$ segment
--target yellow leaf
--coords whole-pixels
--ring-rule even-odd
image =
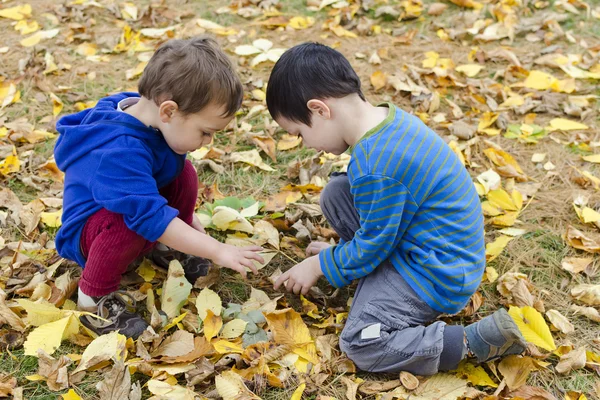
[[[174,384],[168,380],[163,381],[155,379],[150,379],[147,384],[148,389],[152,394],[157,395],[153,398],[167,399],[172,400],[193,400],[197,398],[195,393],[191,390],[186,387],[181,386],[176,384],[176,378]]]
[[[214,208],[212,219],[213,225],[218,229],[223,231],[228,230],[235,230],[249,233],[253,233],[254,229],[253,227],[240,212],[229,207],[225,206],[218,206]]]
[[[590,223],[599,222],[600,220],[600,213],[588,207],[584,207],[582,211],[581,212],[581,217],[584,223]]]
[[[378,70],[373,73],[370,78],[370,81],[373,87],[376,91],[385,87],[387,82],[387,74],[383,72]]]
[[[35,32],[40,29],[39,28],[39,24],[35,21],[31,21],[21,20],[15,26],[15,30],[19,31],[22,35],[26,35]]]
[[[12,155],[7,156],[4,160],[0,161],[0,175],[7,175],[11,173],[19,172],[21,163],[18,157],[17,152],[15,147],[13,145]]]
[[[496,169],[499,174],[503,176],[516,178],[520,182],[528,181],[526,176],[521,168],[512,156],[506,152],[502,150],[498,150],[494,148],[489,148],[484,150],[484,154],[496,165]]]
[[[436,65],[439,58],[439,54],[434,51],[430,51],[426,53],[425,54],[426,59],[422,61],[422,64],[423,68],[434,68]]]
[[[59,29],[54,29],[52,30],[42,31],[38,31],[32,35],[28,37],[21,40],[20,44],[25,47],[31,47],[36,45],[43,39],[47,39],[55,37],[59,33]]]
[[[0,11],[0,17],[19,21],[29,17],[31,17],[32,9],[29,4],[23,4],[25,5],[20,5],[8,8],[2,9]]]
[[[484,5],[473,0],[450,0],[450,1],[458,6],[468,8],[472,8],[476,10],[480,10],[483,6]]]
[[[162,287],[161,300],[161,310],[165,312],[169,318],[174,318],[180,314],[180,310],[187,300],[192,288],[192,286],[185,277],[183,268],[177,259],[170,262],[166,281]]]
[[[223,327],[221,334],[222,337],[226,339],[231,339],[239,337],[244,332],[246,328],[247,322],[241,319],[234,319],[234,320],[227,322]]]
[[[138,16],[138,8],[132,3],[125,3],[124,2],[122,10],[121,8],[121,13],[124,19],[129,20],[137,20]]]
[[[466,359],[461,361],[456,371],[456,375],[460,377],[465,378],[472,384],[476,386],[481,386],[492,387],[494,388],[498,386],[489,376],[481,366],[476,366],[470,363]]]
[[[207,315],[209,310],[215,315],[220,315],[222,310],[222,303],[221,299],[217,293],[208,288],[204,288],[198,295],[195,305],[196,305],[198,316],[201,320],[205,319]]]
[[[47,302],[35,302],[25,299],[17,299],[18,304],[27,311],[27,324],[40,327],[39,326],[62,319],[69,315],[69,313],[56,307],[54,304]]]
[[[499,275],[495,268],[491,267],[486,267],[485,271],[485,275],[488,281],[488,282],[492,283],[496,281]]]
[[[302,398],[302,396],[306,387],[306,383],[303,383],[299,385],[292,395],[290,399],[291,400],[301,400]]]
[[[527,306],[522,307],[522,308],[511,306],[509,310],[509,313],[519,328],[523,336],[526,341],[549,351],[554,351],[556,347],[549,329],[542,315],[536,310],[533,307]]]
[[[293,347],[302,345],[313,342],[308,329],[301,317],[299,313],[292,309],[288,308],[289,309],[278,310],[268,314],[265,316],[273,333],[275,342],[279,344],[289,345]]]
[[[510,227],[514,225],[516,221],[518,216],[518,212],[506,212],[505,214],[497,216],[492,218],[490,222],[495,226],[504,227]]]
[[[40,219],[43,224],[48,227],[57,228],[61,226],[61,219],[63,210],[62,209],[54,212],[42,212],[41,215]]]
[[[341,37],[357,38],[359,36],[353,32],[347,30],[341,26],[339,25],[333,25],[335,26],[330,26],[330,29],[336,36]]]
[[[128,69],[126,72],[126,79],[131,80],[141,75],[143,72],[148,63],[147,61],[143,61],[139,63],[138,63],[136,67],[132,69]]]
[[[542,90],[546,90],[551,88],[553,84],[558,80],[551,75],[541,71],[537,70],[532,70],[529,74],[524,83],[524,86],[531,89]]]
[[[206,340],[210,341],[212,339],[217,336],[221,329],[223,325],[222,319],[219,315],[215,315],[212,310],[209,309],[206,316],[203,321],[204,325],[204,332]]]
[[[67,338],[78,332],[79,328],[79,318],[73,314],[68,316],[53,322],[42,325],[30,332],[24,344],[25,355],[36,356],[38,349],[42,349],[47,353],[51,355],[60,345],[63,339]]]
[[[302,295],[299,297],[301,298],[302,308],[302,312],[308,316],[315,319],[319,320],[323,317],[318,313],[318,307],[313,303],[307,299]]]
[[[230,161],[235,163],[236,162],[240,162],[248,164],[259,168],[266,171],[271,172],[276,171],[263,161],[257,149],[254,149],[249,151],[235,152],[230,155]]]
[[[272,224],[264,220],[262,220],[255,223],[254,228],[254,234],[259,236],[258,238],[274,247],[274,248],[279,250],[280,246],[279,232]]]
[[[297,30],[305,29],[310,27],[314,24],[315,20],[313,17],[307,17],[295,16],[297,17],[292,17],[287,25]]]
[[[61,394],[62,400],[81,400],[81,397],[72,389],[71,389],[65,394]]]
[[[500,255],[500,254],[506,246],[513,238],[508,236],[503,235],[495,239],[493,242],[486,244],[486,259],[488,262],[491,261]]]
[[[571,289],[571,296],[577,300],[586,304],[593,306],[600,306],[600,284],[579,284]]]
[[[590,128],[587,125],[579,123],[578,122],[562,118],[555,118],[550,121],[549,130],[561,130],[565,131],[574,130],[585,130]]]
[[[50,97],[52,101],[53,107],[53,115],[56,116],[62,111],[63,107],[63,103],[54,93],[50,93]]]
[[[479,64],[464,64],[466,65],[461,65],[455,68],[455,70],[462,73],[468,77],[474,77],[485,68],[483,66]]]
[[[215,385],[219,396],[223,398],[223,400],[235,400],[242,399],[252,400],[256,399],[260,400],[260,398],[250,391],[243,381],[241,376],[232,371],[226,371],[215,377]]]
[[[154,278],[156,274],[156,270],[152,267],[152,263],[147,259],[144,259],[140,266],[136,269],[136,273],[141,276],[144,280],[146,282],[151,282]]]
[[[214,341],[213,346],[218,353],[220,354],[224,354],[237,353],[241,354],[245,351],[244,350],[241,345],[236,343],[230,342],[226,340],[219,340],[215,342]]]
[[[86,347],[81,357],[81,361],[73,373],[86,370],[102,362],[109,360],[117,361],[121,360],[124,361],[127,354],[126,345],[127,338],[125,336],[115,331],[96,338]]]
[[[282,151],[290,150],[298,146],[302,143],[302,137],[299,135],[295,135],[285,134],[280,137],[280,139],[277,144],[277,150]]]
[[[600,163],[600,154],[594,154],[592,155],[584,156],[582,157],[585,161],[593,163]]]
[[[493,124],[495,123],[499,116],[499,113],[489,112],[485,112],[480,119],[478,125],[478,132],[482,132]]]
[[[501,360],[498,365],[498,369],[503,376],[506,383],[510,390],[514,390],[524,385],[531,371],[536,370],[537,368],[532,358],[513,355],[509,355]]]
[[[504,210],[511,211],[517,211],[518,209],[516,205],[514,204],[513,200],[505,190],[501,189],[497,189],[495,190],[491,190],[487,195],[488,200],[493,206],[498,207]]]
[[[83,56],[92,56],[96,54],[97,52],[97,45],[92,43],[86,42],[85,42],[76,47],[76,52],[79,54]]]
[[[173,327],[178,324],[185,318],[188,313],[189,312],[185,312],[172,319],[172,321],[161,329],[164,331],[167,331]]]

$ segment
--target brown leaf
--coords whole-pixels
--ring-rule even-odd
[[[347,377],[341,375],[340,379],[346,386],[346,399],[349,400],[356,400],[357,391],[358,389],[358,384]]]
[[[575,331],[575,327],[570,323],[568,319],[557,310],[551,309],[546,312],[546,315],[554,327],[555,327],[560,331],[565,334],[573,333]]]
[[[367,381],[360,385],[359,392],[366,395],[379,394],[396,388],[402,384],[398,378],[397,380],[383,381]]]
[[[447,9],[448,5],[443,3],[432,3],[429,7],[427,14],[433,16],[438,16],[440,15]]]
[[[518,389],[509,393],[510,397],[515,398],[522,398],[526,400],[557,400],[552,394],[543,389],[538,387],[527,386],[523,386]]]
[[[518,279],[516,283],[511,290],[511,293],[513,300],[512,304],[518,306],[518,307],[529,306],[533,307],[535,302],[535,298],[530,292],[526,281],[522,279]]]
[[[586,361],[586,353],[585,348],[581,347],[582,348],[575,349],[560,357],[560,362],[555,366],[556,371],[560,374],[566,374],[574,370],[580,369],[585,367]]]
[[[46,378],[48,386],[52,391],[59,391],[69,387],[69,374],[67,368],[73,361],[66,356],[62,356],[58,359],[54,358],[41,349],[38,349],[38,374]]]
[[[269,136],[255,136],[257,135],[251,137],[252,142],[258,146],[262,150],[271,158],[273,162],[277,162],[276,153],[276,146],[275,142],[273,138]]]
[[[21,318],[8,307],[5,302],[7,294],[0,288],[0,325],[7,324],[14,329],[20,332],[24,332],[26,327],[24,323]]]
[[[32,201],[26,205],[21,209],[19,217],[20,217],[21,221],[25,228],[25,233],[28,235],[36,229],[41,218],[41,214],[45,208],[44,204],[38,199]]]
[[[574,311],[576,314],[580,314],[583,315],[591,320],[596,322],[600,322],[600,312],[596,309],[592,307],[580,306],[573,304],[570,306],[570,310]]]
[[[563,269],[573,274],[577,274],[586,270],[586,268],[593,262],[593,258],[589,257],[585,257],[581,258],[577,257],[567,257],[562,260],[561,264]]]
[[[101,400],[141,400],[141,389],[138,382],[132,389],[131,380],[131,376],[128,368],[121,359],[115,363],[110,371],[105,374],[105,378],[96,385],[100,399]]]
[[[463,310],[463,315],[466,316],[470,316],[476,313],[483,303],[483,297],[479,291],[473,294],[469,300],[469,302],[465,308]]]
[[[509,389],[513,390],[517,389],[525,384],[530,373],[538,368],[533,364],[533,358],[513,355],[509,355],[503,359],[498,365],[498,369],[503,376],[506,383]]]
[[[600,305],[600,284],[581,284],[576,286],[571,289],[571,296],[577,300],[584,303],[592,306],[596,306]]]
[[[400,374],[400,380],[402,384],[406,389],[410,390],[414,390],[418,388],[420,382],[419,381],[415,376],[410,373],[406,371],[401,371]]]
[[[0,397],[8,397],[12,395],[13,395],[13,389],[15,389],[17,385],[17,380],[16,378],[9,375],[4,375],[2,372],[0,375]]]
[[[161,362],[166,363],[184,363],[193,362],[202,357],[207,356],[214,354],[214,350],[211,344],[202,336],[196,336],[194,339],[194,348],[192,352],[176,357],[164,357],[160,359]]]
[[[387,74],[384,72],[378,70],[373,73],[370,78],[370,81],[375,91],[377,91],[385,87],[387,83]]]
[[[181,330],[178,330],[170,336],[165,339],[156,350],[151,353],[154,357],[162,355],[162,356],[175,357],[186,355],[195,349],[194,338],[193,334],[189,332]]]
[[[577,229],[571,226],[568,226],[565,236],[567,242],[571,246],[577,249],[583,250],[592,253],[596,253],[600,252],[600,242],[598,239],[589,237],[589,236]]]

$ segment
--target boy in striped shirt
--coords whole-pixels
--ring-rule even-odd
[[[272,116],[288,133],[301,135],[306,146],[336,154],[349,150],[352,156],[347,173],[334,175],[321,195],[321,206],[326,218],[342,239],[337,246],[312,242],[306,252],[313,255],[284,273],[274,285],[277,290],[283,283],[288,291],[305,294],[323,274],[334,287],[346,286],[356,279],[360,280],[346,325],[340,337],[340,347],[360,369],[373,372],[392,372],[405,371],[425,375],[456,368],[460,360],[471,354],[481,362],[505,355],[522,353],[527,344],[505,309],[501,309],[470,326],[450,325],[434,320],[442,313],[454,314],[462,309],[480,284],[485,265],[485,250],[482,214],[479,199],[467,171],[444,141],[418,119],[389,103],[375,107],[367,102],[361,90],[359,78],[342,54],[326,46],[314,43],[305,43],[288,50],[274,66],[267,88],[267,103]]]

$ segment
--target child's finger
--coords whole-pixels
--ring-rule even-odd
[[[278,290],[281,285],[288,280],[289,275],[289,271],[288,271],[284,273],[275,281],[274,288],[276,290]]]
[[[255,274],[259,273],[256,267],[252,261],[247,258],[241,261],[242,264],[247,267]]]
[[[239,265],[236,269],[235,267],[234,269],[239,272],[243,279],[246,280],[247,278],[247,273],[245,267],[243,265]]]
[[[302,295],[306,296],[309,292],[311,287],[309,286],[303,286],[301,292]]]
[[[258,246],[246,246],[248,247],[244,247],[243,250],[255,252],[261,252],[265,250],[262,247]]]
[[[293,288],[293,293],[296,294],[300,294],[300,293],[302,289],[302,284],[298,283],[296,283]]]
[[[264,263],[264,260],[262,256],[261,256],[257,253],[252,251],[248,251],[243,254],[245,258],[255,260],[258,262],[262,264]]]

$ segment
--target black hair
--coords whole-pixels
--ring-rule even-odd
[[[341,98],[352,94],[358,94],[362,100],[366,101],[361,89],[361,81],[347,59],[339,52],[323,44],[308,42],[293,47],[286,51],[277,62],[272,70],[267,87],[266,100],[271,116],[275,119],[283,117],[291,121],[311,126],[311,112],[307,106],[307,102],[311,99]]]

